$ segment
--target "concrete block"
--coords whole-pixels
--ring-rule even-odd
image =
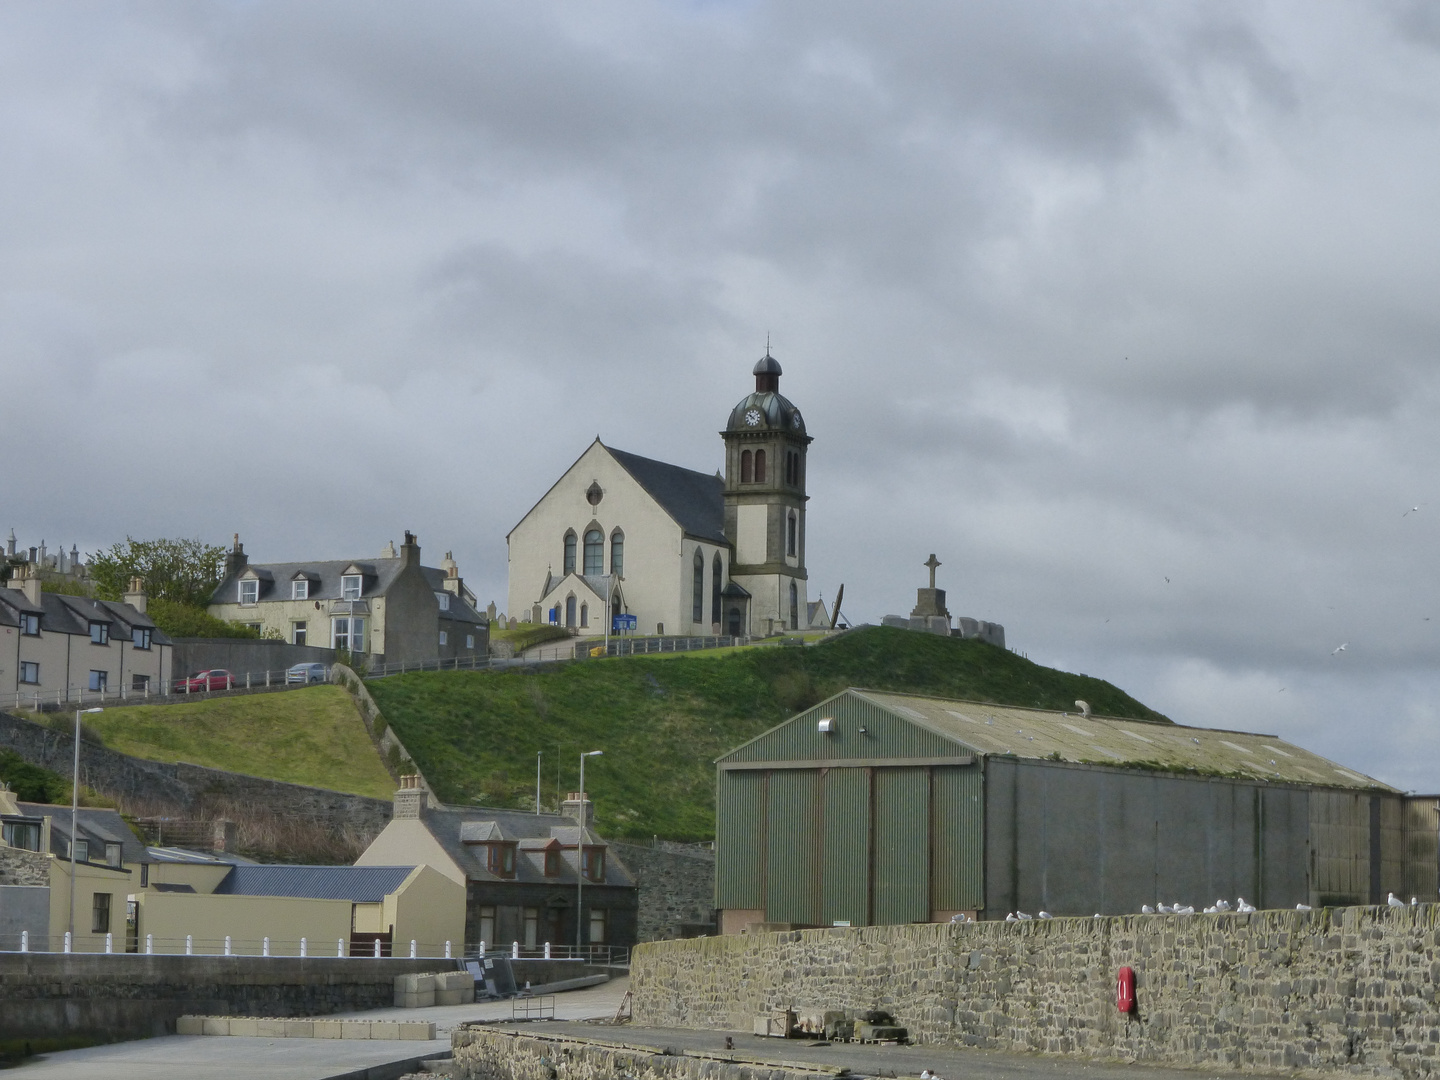
[[[285,1038],[314,1038],[314,1021],[307,1019],[287,1019],[285,1023]]]
[[[313,1021],[314,1026],[313,1037],[319,1039],[341,1039],[343,1035],[343,1022],[339,1020],[322,1020]]]
[[[204,1035],[225,1036],[230,1035],[230,1017],[204,1017],[203,1022],[203,1028],[202,1032]]]
[[[259,1018],[257,1022],[256,1037],[269,1038],[284,1038],[286,1034],[285,1030],[286,1020],[282,1018]]]
[[[396,1008],[412,1008],[431,1007],[436,1004],[436,991],[430,990],[419,993],[397,993],[394,1002]]]
[[[394,983],[396,993],[421,993],[436,990],[436,973],[417,974],[396,975]]]
[[[451,971],[436,974],[436,991],[469,990],[473,991],[475,982],[475,976],[468,971]]]
[[[371,1021],[370,1026],[370,1039],[375,1040],[396,1040],[400,1039],[399,1022],[393,1021]]]
[[[450,990],[437,990],[434,995],[434,1004],[438,1006],[449,1006],[474,1003],[474,992],[472,988],[467,991],[462,989]]]
[[[184,1015],[177,1018],[177,1035],[202,1035],[204,1017],[190,1015]]]
[[[436,1024],[432,1021],[402,1021],[398,1023],[399,1031],[399,1039],[403,1041],[433,1041],[436,1037]]]
[[[371,1038],[370,1030],[371,1026],[370,1021],[351,1021],[342,1021],[342,1038],[348,1040],[367,1040]]]
[[[258,1037],[258,1020],[254,1018],[231,1017],[230,1022],[230,1036],[235,1037]]]

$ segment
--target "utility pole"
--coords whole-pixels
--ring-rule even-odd
[[[535,798],[535,812],[537,816],[541,814],[541,765],[542,751],[537,751],[536,797]]]
[[[580,754],[579,826],[577,844],[577,864],[576,950],[578,959],[582,946],[584,859],[584,841],[586,833],[586,800],[584,780],[585,758],[603,754],[602,749]]]
[[[79,764],[81,736],[81,715],[103,712],[103,708],[98,707],[83,710],[77,708],[75,718],[72,794],[72,810],[70,830],[70,859],[69,912],[68,925],[72,948],[74,948],[75,925],[74,914],[76,883],[76,846],[77,836]]]

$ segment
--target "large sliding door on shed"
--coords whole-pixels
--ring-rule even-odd
[[[930,921],[929,843],[930,775],[928,768],[881,768],[874,772],[874,848],[873,923],[894,924]]]

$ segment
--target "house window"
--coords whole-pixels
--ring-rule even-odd
[[[297,579],[292,582],[292,600],[305,600],[309,598],[309,583],[308,579]]]
[[[741,459],[741,483],[748,483],[753,481],[753,452],[747,449],[742,452]]]
[[[89,845],[87,840],[83,839],[79,839],[74,842],[73,846],[75,862],[88,862],[89,856]]]
[[[624,535],[621,530],[617,529],[612,533],[611,542],[610,573],[616,576],[623,576],[624,568]]]
[[[259,581],[255,579],[244,579],[239,582],[239,602],[243,605],[252,605],[258,602]]]
[[[607,909],[599,908],[591,908],[589,914],[589,942],[593,944],[600,944],[606,942],[607,916]]]
[[[448,641],[448,632],[443,630],[439,632],[439,645],[443,647],[447,645]]]
[[[573,531],[567,531],[564,537],[563,573],[567,575],[575,573],[576,568],[576,559],[577,537]]]
[[[583,628],[588,627],[588,603],[582,603],[580,607],[580,614],[579,625]]]
[[[764,483],[766,479],[766,454],[765,450],[761,449],[755,452],[755,458],[754,479],[756,483]]]
[[[105,860],[108,865],[115,867],[121,866],[122,852],[122,845],[117,842],[107,842],[105,845]]]
[[[140,883],[142,888],[148,887],[149,883],[149,863],[142,863],[141,868],[141,878]]]
[[[103,691],[107,689],[108,685],[108,672],[103,670],[91,670],[89,673],[89,689],[92,691]]]
[[[349,650],[351,646],[351,619],[341,617],[332,619],[332,635],[331,648]]]
[[[514,844],[499,843],[486,845],[486,866],[488,871],[502,877],[513,877],[515,873],[515,848]]]
[[[478,923],[479,937],[482,942],[489,944],[494,944],[496,917],[496,909],[492,906],[483,906],[478,909]]]
[[[246,628],[254,632],[257,636],[263,631],[263,624],[259,622],[244,623]]]
[[[448,612],[450,609],[450,594],[444,591],[435,593],[440,612]]]
[[[798,589],[796,584],[792,582],[789,588],[789,618],[791,629],[799,629],[798,608]]]
[[[523,944],[528,948],[536,948],[539,943],[539,908],[523,908]]]
[[[603,881],[605,874],[605,854],[603,848],[593,847],[583,847],[582,852],[582,872],[587,879],[593,881]]]
[[[150,628],[138,627],[132,628],[132,644],[135,649],[142,650],[149,650],[151,647],[151,640],[152,632]]]
[[[40,616],[36,614],[23,614],[21,617],[21,625],[22,633],[29,636],[38,636],[40,633]]]
[[[702,549],[697,548],[695,554],[693,563],[692,606],[692,621],[697,623],[703,621],[705,592],[704,585],[704,575],[705,569]]]
[[[93,621],[89,623],[90,639],[93,645],[108,645],[109,641],[109,624],[104,622]]]
[[[544,874],[548,877],[558,876],[562,869],[562,859],[560,851],[552,848],[545,851],[544,860]]]
[[[466,649],[474,649],[474,636],[467,634],[466,637]]]
[[[148,692],[151,677],[148,675],[132,673],[132,691],[143,693]]]
[[[565,604],[565,625],[568,629],[576,626],[576,599],[574,595],[567,596]]]
[[[307,644],[307,622],[303,621],[298,621],[292,624],[292,643],[296,645],[303,646]]]
[[[787,556],[797,556],[798,540],[798,515],[792,510],[787,516]]]
[[[30,822],[4,822],[0,834],[7,845],[14,848],[32,851],[40,851],[41,824]]]
[[[362,591],[362,579],[360,575],[343,575],[341,581],[342,600],[352,601],[360,599]]]
[[[723,564],[721,556],[718,551],[714,557],[712,567],[711,602],[711,622],[718,625],[721,621]]]
[[[604,573],[604,563],[603,554],[604,542],[603,533],[597,529],[591,529],[585,534],[584,543],[584,574],[598,576]]]
[[[101,934],[110,932],[110,918],[112,894],[106,893],[94,893],[92,904],[92,933]]]
[[[20,682],[26,684],[39,684],[40,680],[39,663],[37,662],[22,661],[20,664]]]

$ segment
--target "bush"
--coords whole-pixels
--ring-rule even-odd
[[[228,638],[257,639],[261,636],[259,632],[242,624],[215,618],[202,608],[183,603],[152,597],[147,603],[147,613],[159,629],[172,637],[197,638]]]
[[[69,801],[71,793],[71,782],[55,773],[24,761],[18,754],[10,750],[0,750],[0,780],[4,781],[21,801],[41,803],[59,803]]]

